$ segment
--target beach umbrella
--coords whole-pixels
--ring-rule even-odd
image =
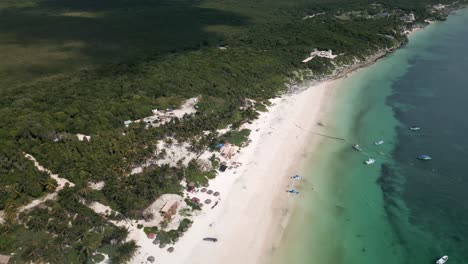
[[[159,246],[159,248],[164,248],[166,245],[167,244],[161,243]]]
[[[206,203],[204,204],[210,204],[211,202],[211,200],[210,199],[206,199],[204,202]]]
[[[208,190],[207,193],[208,194],[210,195],[214,192],[212,190]]]
[[[195,183],[194,182],[190,182],[187,186],[187,190],[190,191],[194,190],[195,188]]]
[[[202,192],[206,192],[208,190],[206,188],[202,188],[201,191]]]
[[[158,245],[160,242],[161,241],[157,239],[156,238],[153,242],[154,245]]]
[[[219,196],[221,194],[218,192],[214,192],[213,196],[214,195],[215,196]]]
[[[170,253],[172,253],[174,251],[174,247],[170,247],[166,250]]]
[[[147,259],[147,261],[151,262],[149,263],[154,263],[155,259],[155,257],[153,256],[149,256]]]

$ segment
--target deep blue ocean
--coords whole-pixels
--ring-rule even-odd
[[[324,140],[320,143],[319,150],[311,152],[306,168],[302,173],[306,178],[300,187],[301,195],[284,236],[282,245],[277,249],[278,263],[375,264],[416,264],[433,263],[444,254],[449,256],[448,264],[468,264],[468,8],[454,13],[444,22],[435,23],[424,30],[411,35],[407,45],[370,66],[360,70],[339,81],[334,104],[327,106],[328,119],[323,120],[324,126],[316,128],[317,132],[344,137],[346,142]],[[364,150],[360,153],[351,148],[353,143],[359,143]],[[422,153],[432,157],[431,161],[422,161],[417,158]],[[362,162],[369,158],[375,158],[375,164],[365,166]],[[385,140],[384,144],[378,146],[373,143],[377,140]],[[421,127],[420,131],[410,131],[411,126]]]
[[[401,125],[397,129],[397,143],[393,153],[395,164],[384,168],[384,177],[398,177],[393,182],[396,186],[392,188],[386,184],[392,183],[392,180],[381,180],[387,199],[388,212],[392,212],[392,199],[401,199],[407,208],[408,218],[408,225],[403,225],[398,217],[394,218],[393,224],[407,250],[408,257],[419,255],[427,256],[447,254],[451,263],[468,263],[468,52],[468,11],[462,10],[451,16],[448,21],[434,26],[421,36],[426,42],[425,47],[410,60],[408,71],[392,84],[392,95],[388,97],[387,103],[394,109],[395,116]],[[433,159],[425,163],[415,159],[420,154],[429,154]],[[422,129],[416,132],[410,131],[408,126],[418,126]],[[391,192],[398,189],[397,193]],[[422,256],[422,261],[427,260]]]

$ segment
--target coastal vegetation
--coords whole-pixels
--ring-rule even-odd
[[[134,241],[127,241],[128,230],[114,224],[111,220],[143,219],[145,209],[162,194],[182,192],[181,180],[203,185],[216,176],[215,168],[207,171],[201,170],[195,160],[175,166],[162,164],[145,167],[141,173],[131,173],[132,169],[155,157],[159,141],[168,139],[190,143],[193,152],[200,153],[226,141],[241,147],[247,141],[250,131],[240,127],[258,116],[258,111],[264,111],[269,99],[287,91],[286,84],[315,79],[322,79],[365,59],[376,52],[395,49],[406,42],[404,31],[423,24],[425,19],[444,19],[448,9],[434,9],[431,0],[421,0],[366,3],[358,1],[327,2],[318,0],[228,1],[129,1],[9,0],[0,3],[0,161],[0,254],[12,254],[12,263],[95,263],[101,258],[96,255],[107,254],[112,263],[124,263],[130,260],[137,247]],[[187,98],[199,97],[196,113],[173,119],[157,127],[148,127],[142,122],[125,126],[123,122],[150,116],[153,109],[177,109]],[[46,173],[39,171],[24,153],[29,153],[48,169],[74,184],[65,186],[55,197],[27,210],[20,210],[32,200],[55,191],[58,183]],[[171,242],[189,225],[188,219],[175,231],[157,230],[161,241]],[[339,54],[334,60],[317,56],[306,63],[302,62],[314,48]],[[88,206],[93,202],[98,202],[116,211],[107,217],[97,213]],[[90,189],[90,184],[103,182],[102,189]],[[80,133],[91,136],[89,140],[81,140],[76,136]],[[224,134],[216,132],[229,126],[231,130]],[[246,106],[247,97],[255,101],[254,105]],[[200,209],[196,203],[187,203],[194,209]]]

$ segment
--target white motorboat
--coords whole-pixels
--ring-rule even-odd
[[[360,144],[355,144],[354,143],[353,148],[358,151],[362,151],[362,150],[359,145]]]
[[[423,154],[419,156],[418,155],[418,159],[423,160],[431,160],[432,159],[429,155]]]
[[[375,159],[371,159],[371,158],[367,160],[364,162],[364,163],[368,165],[375,163]]]
[[[378,140],[380,141],[375,141],[374,144],[377,145],[381,145],[385,142],[382,140]]]
[[[422,128],[415,126],[411,126],[413,127],[408,128],[413,131],[417,131],[421,129]]]
[[[444,255],[446,256],[441,257],[440,259],[436,261],[436,264],[442,264],[447,262],[448,258],[448,256]]]

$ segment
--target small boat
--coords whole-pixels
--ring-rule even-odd
[[[358,151],[362,151],[362,150],[359,145],[360,144],[355,144],[354,143],[353,148]]]
[[[205,241],[216,242],[219,240],[217,238],[207,237],[202,239]]]
[[[415,126],[411,126],[413,127],[408,128],[413,131],[417,131],[421,129],[422,128]]]
[[[377,145],[381,145],[385,142],[382,140],[378,140],[380,141],[375,141],[374,144]]]
[[[299,180],[303,178],[302,177],[298,175],[293,176],[291,178],[295,180]]]
[[[423,154],[424,155],[420,155],[419,154],[418,159],[423,160],[431,160],[432,159],[429,155]]]
[[[442,264],[447,262],[448,258],[448,256],[444,255],[446,256],[441,257],[440,259],[436,261],[436,264]]]
[[[293,194],[299,194],[299,192],[293,189],[286,191]]]
[[[371,158],[367,160],[364,162],[364,163],[368,165],[375,163],[375,159],[371,159]]]

